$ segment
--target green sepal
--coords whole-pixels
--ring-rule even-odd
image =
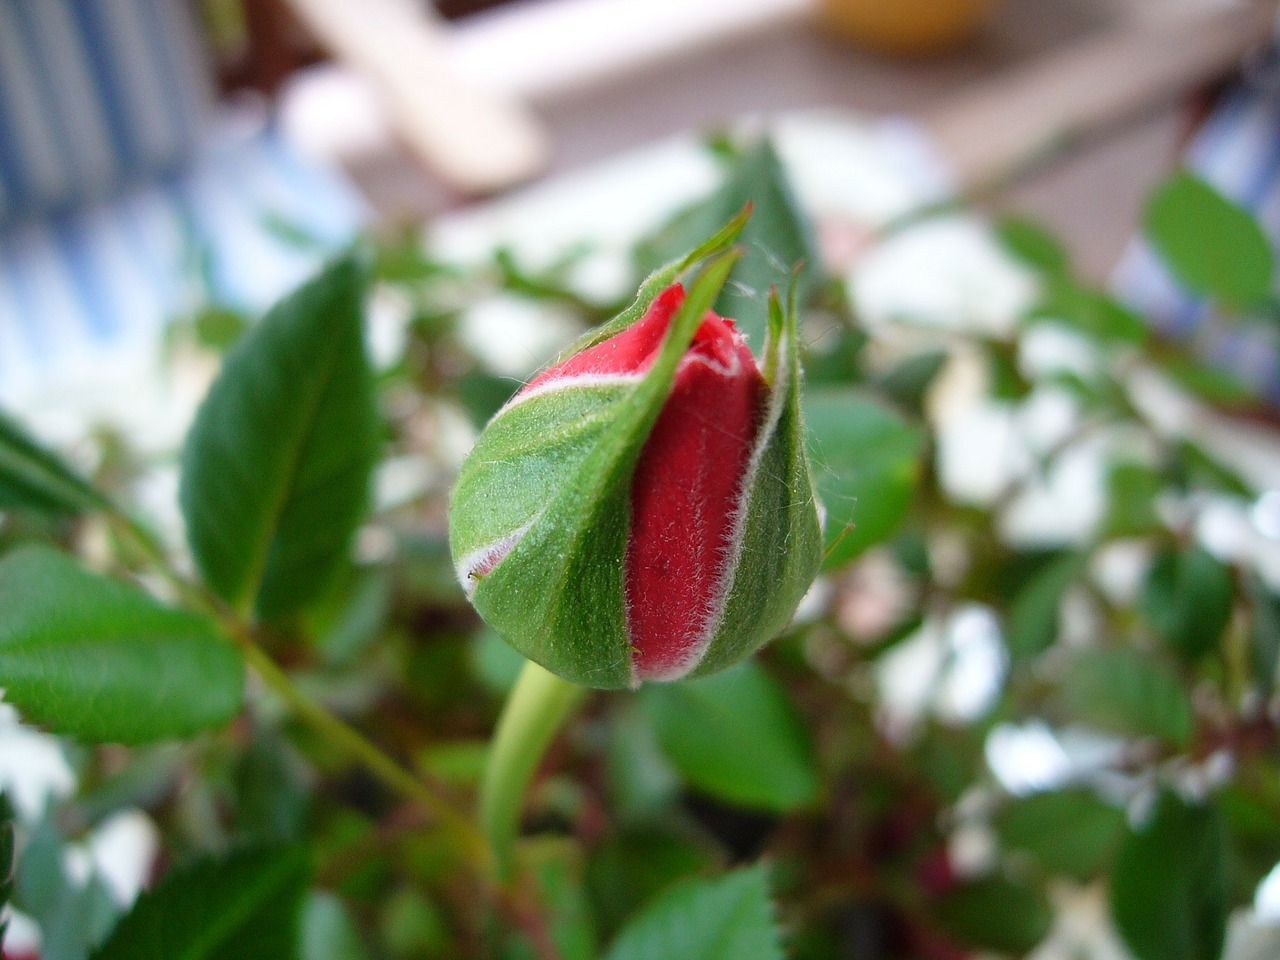
[[[461,469],[450,510],[450,540],[456,564],[504,536],[524,534],[492,571],[477,581],[471,599],[481,616],[519,652],[561,677],[591,688],[623,688],[633,686],[631,653],[626,631],[623,570],[629,523],[630,485],[640,453],[671,389],[677,367],[704,316],[723,288],[739,254],[724,248],[736,233],[739,217],[716,237],[719,251],[702,267],[671,323],[657,357],[647,373],[635,383],[573,386],[514,403],[494,417]],[[639,320],[657,295],[683,272],[688,256],[651,276],[630,308],[576,349],[582,349]]]
[[[801,410],[797,315],[793,291],[784,310],[775,290],[770,295],[767,344],[763,372],[771,390],[764,432],[753,455],[744,529],[737,553],[737,562],[719,621],[705,654],[690,677],[707,676],[740,661],[783,631],[822,565],[823,534],[806,446],[806,434]]]

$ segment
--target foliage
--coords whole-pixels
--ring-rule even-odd
[[[1236,410],[1258,407],[1249,388],[1158,334],[1132,308],[1074,273],[1067,250],[1041,226],[1011,215],[996,234],[1036,288],[1012,332],[865,324],[815,255],[814,232],[769,144],[724,147],[725,184],[635,246],[636,276],[701,242],[750,199],[755,205],[728,283],[701,291],[764,343],[769,286],[796,283],[802,304],[807,448],[825,513],[823,576],[787,633],[755,659],[701,680],[596,693],[555,744],[526,799],[516,881],[499,883],[471,812],[498,710],[522,662],[468,607],[448,559],[446,503],[460,463],[449,431],[485,422],[515,387],[465,335],[471,305],[499,295],[579,320],[584,332],[616,310],[574,289],[575,252],[541,267],[506,249],[482,265],[451,265],[417,242],[378,241],[337,259],[254,325],[198,314],[195,349],[228,351],[179,457],[186,547],[154,517],[136,517],[146,465],[121,437],[109,456],[64,458],[6,415],[0,424],[0,687],[24,720],[58,736],[79,787],[13,836],[0,798],[0,896],[44,929],[43,960],[264,957],[316,960],[722,960],[944,960],[979,950],[1020,957],[1072,927],[1054,916],[1072,902],[1106,903],[1111,925],[1136,960],[1219,960],[1229,911],[1248,907],[1259,880],[1280,860],[1280,753],[1277,748],[1280,593],[1256,558],[1200,538],[1207,512],[1254,508],[1258,482],[1207,437],[1167,427],[1139,394],[1137,371],[1159,371],[1175,388]],[[1181,172],[1154,191],[1143,226],[1171,272],[1194,294],[1255,322],[1273,308],[1274,256],[1246,213]],[[971,403],[1017,424],[1048,397],[1071,408],[1071,426],[1026,454],[986,496],[956,492],[949,471],[955,382],[976,382]],[[123,918],[103,876],[83,864],[85,843],[116,812],[142,808],[160,830],[163,872]],[[1018,535],[1017,514],[1073,459],[1092,450],[1097,503],[1087,522],[1056,538]],[[381,369],[370,360],[364,314],[373,292],[390,291],[407,309],[404,349]],[[1083,346],[1093,363],[1033,365],[1027,345],[1048,332]],[[510,604],[513,618],[545,605],[530,587]],[[415,482],[396,496],[378,490],[407,467]],[[1127,587],[1108,571],[1129,558]]]

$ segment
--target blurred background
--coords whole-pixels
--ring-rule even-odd
[[[795,630],[764,662],[813,734],[795,778],[728,787],[707,775],[675,694],[639,698],[664,752],[635,732],[636,710],[611,699],[566,748],[584,783],[552,778],[534,803],[543,824],[577,823],[596,932],[610,935],[630,910],[609,886],[770,854],[779,860],[798,957],[949,958],[984,950],[1048,960],[1155,956],[1114,935],[1103,888],[1123,811],[1140,823],[1158,781],[1200,798],[1220,792],[1234,838],[1232,960],[1266,960],[1280,953],[1280,812],[1276,664],[1280,644],[1280,376],[1274,252],[1280,244],[1280,76],[1275,3],[1258,0],[354,0],[0,0],[0,407],[146,516],[175,557],[186,558],[176,494],[181,440],[225,350],[280,296],[353,242],[373,250],[380,282],[369,307],[369,339],[389,426],[374,517],[361,532],[352,574],[295,647],[277,649],[333,705],[463,792],[474,786],[475,751],[511,678],[504,647],[468,613],[441,553],[448,487],[479,426],[525,378],[632,292],[643,271],[752,199],[787,239],[754,238],[761,257],[807,256],[819,275],[806,328],[815,459],[833,522],[827,567]],[[368,784],[302,776],[278,712],[216,745],[219,755],[93,753],[27,727],[0,704],[0,778],[31,838],[53,823],[66,856],[65,901],[100,876],[116,915],[150,882],[163,855],[251,836],[265,783],[295,806],[271,806],[269,832],[326,834],[351,796],[369,824],[392,818]],[[462,956],[441,868],[378,860],[378,878],[330,878],[377,957]],[[32,895],[19,906],[4,957],[77,960],[102,932],[86,920],[67,944],[49,935],[58,915]],[[113,570],[105,535],[91,524],[31,524],[0,498],[0,546],[50,536]],[[652,781],[619,786],[608,756],[632,758]],[[1019,932],[973,920],[1008,908],[1035,920]],[[668,804],[694,833],[646,832]],[[737,305],[760,305],[765,289],[741,277]],[[267,775],[245,776],[248,737]],[[643,849],[677,851],[648,874]],[[1086,850],[1073,861],[1045,833]],[[803,819],[821,792],[827,820]],[[753,696],[730,684],[720,706]],[[453,691],[433,671],[466,674]]]

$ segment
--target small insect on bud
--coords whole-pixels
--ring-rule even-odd
[[[590,687],[617,688],[713,673],[742,659],[784,628],[820,566],[822,538],[801,420],[794,311],[770,295],[768,345],[759,364],[733,322],[710,311],[732,268],[737,252],[726,249],[741,226],[741,217],[703,247],[650,278],[631,307],[521,389],[489,423],[461,470],[451,503],[450,540],[459,577],[478,612],[519,652],[567,680]],[[687,291],[676,278],[695,273]]]

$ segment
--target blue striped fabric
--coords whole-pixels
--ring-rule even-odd
[[[1229,93],[1197,132],[1185,154],[1184,163],[1257,217],[1274,249],[1280,250],[1280,61],[1270,71],[1260,71]],[[1152,318],[1164,331],[1193,343],[1202,356],[1248,381],[1274,404],[1280,405],[1280,338],[1273,323],[1264,327],[1217,315],[1207,301],[1187,294],[1179,287],[1144,242],[1134,240],[1117,269],[1113,282],[1121,297]]]
[[[274,133],[262,129],[248,136],[229,133],[212,137],[201,157],[182,176],[132,188],[111,200],[40,219],[27,219],[0,233],[0,405],[22,406],[25,398],[44,394],[117,357],[154,354],[166,322],[201,305],[210,294],[221,304],[257,313],[315,269],[319,256],[349,242],[363,217],[362,206],[345,181],[299,160]],[[284,223],[315,240],[314,248],[304,249],[284,238],[274,223]],[[196,264],[207,263],[208,290]]]
[[[175,170],[192,156],[201,136],[210,101],[210,86],[196,33],[181,0],[0,0],[0,224],[56,212],[109,196],[130,183]]]

